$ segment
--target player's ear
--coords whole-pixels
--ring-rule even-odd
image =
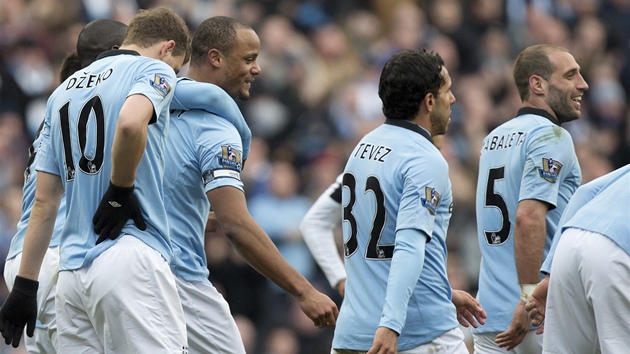
[[[538,75],[534,75],[530,76],[529,81],[530,90],[537,95],[541,95],[545,93],[547,86],[547,80],[546,80],[542,77]]]
[[[207,52],[207,57],[210,64],[215,67],[219,67],[222,65],[223,57],[221,53],[218,49],[214,48]]]
[[[174,40],[168,40],[163,44],[161,49],[160,52],[159,59],[161,60],[165,57],[170,53],[172,53],[173,49],[175,48],[176,44]]]
[[[422,106],[424,107],[427,112],[431,113],[435,104],[435,96],[431,93],[427,93],[424,97],[422,102]]]

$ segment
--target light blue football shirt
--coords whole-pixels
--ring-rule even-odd
[[[137,169],[135,184],[135,194],[140,204],[147,229],[141,232],[130,219],[121,232],[133,235],[161,253],[168,262],[172,256],[166,214],[164,207],[162,181],[164,173],[164,148],[169,120],[168,110],[176,80],[174,70],[162,61],[140,56],[137,52],[126,50],[104,52],[94,63],[72,75],[56,89],[48,101],[39,160],[37,170],[59,175],[65,187],[68,216],[63,229],[60,246],[60,270],[72,270],[87,266],[99,255],[118,240],[107,240],[95,246],[98,235],[94,232],[92,218],[110,182],[111,168],[111,151],[116,125],[121,107],[128,96],[140,94],[148,98],[154,106],[154,116],[149,125],[146,149]]]
[[[43,121],[29,150],[29,156],[26,169],[24,173],[24,179],[23,192],[21,206],[22,210],[20,219],[17,225],[17,231],[11,241],[10,247],[7,256],[7,260],[14,258],[22,252],[26,230],[32,209],[34,201],[37,172],[35,169],[36,163],[39,157],[38,151],[41,140],[41,130],[43,126]],[[66,206],[65,199],[62,198],[59,209],[49,247],[56,247],[59,245],[61,230],[65,222],[66,216]]]
[[[576,228],[600,234],[609,238],[630,256],[630,175],[626,173],[610,184],[588,203],[578,210],[575,215],[562,226],[563,231],[569,228]]]
[[[375,332],[380,325],[399,332],[398,350],[407,350],[428,342],[457,326],[456,311],[451,301],[451,289],[446,272],[447,251],[445,242],[447,229],[452,212],[452,195],[447,163],[435,146],[428,132],[414,123],[407,121],[387,120],[384,124],[367,134],[353,150],[345,167],[342,192],[344,249],[347,274],[346,291],[335,330],[332,348],[341,349],[368,350],[372,345]],[[391,260],[425,247],[424,264],[419,264],[418,260],[407,263]],[[409,234],[416,235],[416,239],[408,238]],[[400,284],[404,284],[404,290],[400,292]]]
[[[557,124],[555,118],[542,109],[522,108],[514,118],[496,128],[483,140],[481,152],[476,194],[477,232],[482,257],[480,269],[478,299],[488,314],[485,325],[472,330],[476,333],[489,332],[501,332],[507,330],[520,297],[520,287],[517,275],[514,252],[514,239],[515,217],[518,204],[521,200],[532,199],[548,203],[551,207],[546,216],[546,242],[543,258],[548,252],[561,215],[571,197],[581,182],[581,173],[571,137],[568,132]]]
[[[546,274],[550,273],[555,251],[565,224],[583,207],[592,200],[610,185],[622,177],[627,175],[630,171],[630,164],[618,169],[593,180],[579,187],[571,198],[564,211],[561,217],[558,225],[560,226],[557,230],[552,243],[551,248],[545,259],[541,268],[541,272]],[[605,216],[603,220],[610,220],[613,215]],[[610,209],[617,208],[617,205],[611,203]],[[627,215],[625,220],[629,220],[630,215]],[[602,221],[594,219],[598,223]],[[591,219],[596,217],[594,216],[588,218]],[[624,202],[621,198],[619,202]]]
[[[242,152],[241,139],[236,128],[228,121],[202,110],[191,110],[189,111],[174,111],[171,117],[171,124],[167,144],[165,158],[168,167],[165,174],[165,203],[170,226],[171,239],[173,244],[174,256],[170,265],[174,274],[185,281],[208,281],[208,272],[204,246],[204,233],[210,206],[206,193],[218,187],[229,186],[243,190],[243,184],[239,178],[242,167]]]
[[[173,99],[170,106],[171,110],[189,110],[193,109],[204,110],[227,120],[235,126],[241,138],[243,149],[243,160],[247,159],[249,155],[252,134],[238,106],[231,96],[220,87],[210,83],[198,82],[188,78],[180,78],[177,84]]]

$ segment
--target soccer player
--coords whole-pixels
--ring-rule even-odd
[[[139,12],[131,21],[120,49],[103,53],[95,62],[71,76],[55,90],[48,101],[37,166],[38,174],[34,203],[26,233],[21,266],[13,288],[0,312],[0,330],[6,341],[16,346],[26,323],[28,335],[32,335],[37,309],[35,297],[40,266],[49,243],[60,200],[65,188],[67,218],[60,239],[60,259],[56,303],[59,353],[126,353],[187,352],[185,322],[174,279],[168,263],[172,256],[162,192],[164,166],[163,149],[169,118],[168,111],[176,81],[175,74],[187,60],[190,50],[187,25],[170,9],[156,8]]]
[[[345,291],[345,282],[347,277],[344,264],[339,254],[335,240],[334,230],[341,220],[340,216],[342,209],[341,204],[342,182],[343,174],[340,174],[334,182],[322,193],[311,207],[300,223],[300,230],[306,244],[328,281],[331,287],[337,290],[343,298]],[[432,136],[435,145],[439,150],[444,137],[444,135]],[[465,326],[469,325],[461,323]]]
[[[541,268],[541,273],[548,275],[537,286],[525,306],[533,325],[538,327],[536,331],[537,334],[542,334],[544,329],[545,310],[551,269],[555,252],[563,230],[562,226],[566,224],[581,208],[592,200],[613,183],[630,172],[630,164],[597,178],[590,182],[579,187],[571,198],[564,211],[560,219],[558,228],[555,235],[550,249]]]
[[[450,122],[450,106],[456,101],[451,89],[451,79],[440,55],[422,50],[405,50],[397,53],[384,65],[379,82],[379,95],[383,103],[385,123],[363,137],[351,154],[344,171],[342,182],[343,230],[347,277],[344,297],[333,339],[333,353],[426,353],[437,348],[444,353],[467,354],[463,333],[458,327],[457,313],[451,298],[451,289],[446,272],[446,232],[452,210],[452,195],[447,163],[433,142],[432,136],[444,134]],[[467,309],[472,316],[483,316],[483,311],[474,300]]]
[[[37,292],[38,314],[33,337],[25,337],[25,345],[28,353],[56,353],[57,337],[55,315],[55,301],[57,273],[59,268],[59,252],[58,248],[61,231],[66,219],[66,211],[65,200],[62,198],[54,227],[53,235],[41,267],[38,280],[40,285]],[[61,82],[65,81],[70,75],[93,62],[99,54],[107,50],[118,48],[123,41],[127,26],[120,22],[107,19],[99,19],[89,23],[83,28],[78,37],[76,51],[64,58],[60,72]],[[24,176],[24,181],[22,203],[22,214],[17,226],[17,231],[11,242],[4,269],[4,278],[10,291],[13,287],[13,281],[19,270],[27,224],[33,207],[37,174],[35,167],[38,159],[38,149],[41,139],[40,133],[43,122],[29,150],[29,157]]]
[[[334,302],[318,291],[282,258],[276,247],[248,212],[240,174],[243,163],[243,150],[242,141],[234,125],[202,109],[177,110],[172,113],[165,158],[169,167],[165,175],[165,200],[175,255],[171,264],[186,317],[190,353],[209,353],[244,354],[245,350],[235,322],[230,313],[228,304],[208,280],[207,262],[204,249],[204,232],[211,205],[222,230],[243,257],[257,270],[297,298],[303,311],[320,327],[333,327],[338,312]],[[252,83],[261,70],[256,60],[260,49],[259,37],[251,27],[232,18],[217,16],[206,20],[199,25],[193,38],[191,61],[188,75],[191,80],[179,82],[188,84],[187,90],[198,86],[197,95],[202,95],[211,83],[222,88],[231,95],[246,100]]]
[[[627,279],[630,271],[630,224],[628,220],[630,213],[630,174],[625,173],[577,211],[562,227],[562,235],[559,239],[550,273],[543,348],[543,353],[565,353],[569,354],[588,353],[625,353],[630,347],[630,317],[630,293]]]
[[[482,256],[477,297],[489,315],[484,327],[473,330],[475,354],[502,353],[541,353],[543,339],[531,330],[525,305],[537,283],[541,281],[540,266],[549,248],[561,215],[569,200],[581,182],[581,174],[571,137],[561,124],[580,117],[580,101],[588,87],[573,56],[564,48],[547,45],[534,45],[523,50],[516,59],[513,70],[514,80],[523,104],[516,116],[501,125],[484,138],[481,151],[476,198],[478,240]]]

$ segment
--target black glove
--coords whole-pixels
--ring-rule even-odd
[[[99,236],[96,242],[97,245],[108,238],[113,240],[119,237],[123,227],[129,219],[133,219],[136,226],[141,230],[145,230],[146,226],[142,216],[140,206],[134,195],[134,187],[120,187],[116,186],[110,182],[109,188],[103,196],[93,218],[94,230]]]
[[[32,280],[18,276],[16,276],[13,289],[9,294],[0,311],[0,331],[5,340],[5,344],[12,344],[13,348],[18,348],[26,324],[27,327],[27,336],[33,337],[36,322],[37,312],[37,297],[38,281]]]

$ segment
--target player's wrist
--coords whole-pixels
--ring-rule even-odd
[[[18,275],[15,278],[14,283],[13,290],[21,293],[28,296],[36,296],[38,288],[39,283],[38,281],[22,277]]]
[[[520,301],[526,303],[533,293],[535,289],[538,284],[520,284]]]
[[[134,184],[129,187],[123,187],[115,185],[111,180],[109,186],[109,190],[110,192],[112,197],[117,198],[123,198],[127,197],[132,194],[133,194],[134,188]]]

